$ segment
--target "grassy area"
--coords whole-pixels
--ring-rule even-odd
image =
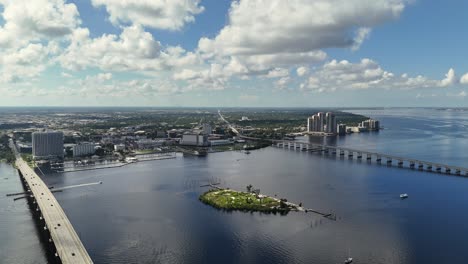
[[[26,163],[32,168],[36,167],[35,166],[34,160],[33,159],[32,154],[21,154],[21,156]]]
[[[5,161],[9,163],[13,163],[15,159],[15,157],[13,153],[8,144],[9,144],[9,137],[5,134],[1,134],[0,137],[0,161]]]
[[[270,197],[265,197],[259,198],[253,193],[246,192],[242,192],[226,189],[222,190],[214,189],[206,192],[199,197],[200,201],[204,203],[212,206],[219,209],[232,210],[249,211],[272,212],[287,212],[291,209],[278,200]]]

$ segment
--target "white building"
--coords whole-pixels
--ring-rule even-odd
[[[153,149],[153,148],[161,146],[165,141],[166,140],[157,140],[145,139],[141,139],[136,142],[138,146],[138,149]]]
[[[234,142],[230,140],[224,139],[218,139],[216,140],[211,140],[209,141],[211,146],[226,145],[233,144]]]
[[[312,116],[307,119],[307,132],[322,132],[330,134],[336,134],[337,130],[336,119],[334,113],[330,112],[325,113],[321,112],[318,113]]]
[[[377,120],[369,119],[364,121],[363,121],[360,126],[366,128],[368,130],[379,130],[380,128],[380,122]]]
[[[64,158],[64,153],[63,132],[56,132],[51,131],[47,132],[36,132],[32,133],[32,153],[34,159],[45,159]]]
[[[96,145],[92,143],[81,143],[72,147],[73,155],[73,157],[87,156],[92,155],[95,153],[95,149]]]
[[[195,146],[207,146],[208,143],[206,135],[198,134],[184,134],[180,142],[180,145]]]

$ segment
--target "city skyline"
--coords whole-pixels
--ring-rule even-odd
[[[0,106],[111,106],[196,107],[207,106],[246,107],[250,106],[271,107],[378,107],[431,106],[466,107],[468,69],[463,61],[468,39],[459,32],[464,32],[464,12],[468,4],[462,1],[454,1],[449,5],[439,1],[380,0],[376,1],[307,1],[303,0],[285,1],[240,0],[234,1],[197,0],[177,1],[129,1],[123,2],[106,0],[65,1],[61,0],[14,1],[0,0]]]

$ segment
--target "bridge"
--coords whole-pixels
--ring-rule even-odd
[[[39,226],[43,226],[44,231],[48,236],[48,242],[50,246],[54,251],[57,262],[75,264],[86,264],[93,263],[75,230],[58,202],[48,187],[29,165],[25,162],[17,151],[11,140],[10,145],[16,156],[16,160],[15,164],[22,178],[24,185],[27,189],[34,213],[38,216]]]
[[[365,160],[369,162],[375,161],[379,164],[383,163],[390,166],[394,163],[401,168],[417,169],[423,171],[436,172],[468,177],[468,168],[443,164],[415,159],[402,157],[374,152],[359,150],[351,148],[310,143],[281,140],[271,140],[274,147],[283,148],[312,152],[317,152],[335,156],[346,157],[350,159]]]

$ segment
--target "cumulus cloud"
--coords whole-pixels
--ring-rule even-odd
[[[304,76],[305,75],[309,72],[309,68],[308,67],[300,66],[302,67],[298,67],[296,70],[296,74],[300,77]]]
[[[468,84],[468,73],[464,74],[460,79],[460,83],[463,84]]]
[[[358,47],[369,33],[371,28],[398,17],[404,9],[406,0],[376,0],[372,1],[362,0],[318,0],[314,1],[304,0],[239,0],[232,2],[229,12],[229,22],[214,39],[202,38],[199,42],[199,49],[203,52],[210,54],[233,55],[253,55],[287,53],[292,54],[309,52],[332,47]]]
[[[1,16],[4,22],[0,29],[0,82],[5,83],[24,81],[31,81],[47,68],[50,56],[54,56],[62,50],[58,42],[68,35],[81,23],[77,9],[74,4],[67,4],[62,0],[39,0],[35,1],[19,0],[0,0],[0,4],[3,8]]]
[[[70,39],[70,44],[58,59],[64,68],[72,70],[79,70],[90,67],[97,67],[106,71],[154,71],[167,70],[173,67],[180,67],[196,64],[199,60],[198,56],[191,52],[186,52],[183,48],[176,46],[172,46],[166,47],[163,51],[161,43],[154,39],[151,33],[145,31],[141,26],[133,25],[134,26],[124,27],[120,35],[106,34],[96,38],[91,38],[88,28],[80,28],[74,31]]]
[[[406,74],[398,75],[383,69],[379,64],[372,60],[363,58],[360,62],[354,63],[344,60],[341,61],[333,60],[325,64],[315,71],[311,73],[307,80],[301,84],[300,89],[319,92],[334,91],[341,89],[368,89],[372,88],[397,89],[404,89],[427,88],[444,87],[455,83],[454,69],[450,69],[444,80],[434,80],[424,76],[419,75],[412,78]]]
[[[146,32],[139,26],[131,26],[123,29],[122,33],[118,36],[111,34],[92,39],[88,28],[80,28],[74,31],[71,39],[71,43],[59,59],[63,67],[68,69],[77,70],[85,68],[90,65],[108,70],[116,70],[143,69],[148,64],[147,60],[158,57],[160,52],[161,46],[159,42],[153,39],[153,37],[150,33]]]
[[[32,1],[26,0],[0,0],[0,4],[3,5],[3,18],[5,22],[4,26],[0,28],[0,46],[7,47],[22,45],[31,40],[38,40],[46,38],[54,38],[63,36],[71,33],[75,27],[81,23],[77,9],[74,4],[67,4],[62,0],[36,0]]]
[[[179,30],[187,23],[193,22],[195,20],[194,16],[203,12],[204,8],[205,7],[199,6],[200,0],[124,0],[92,0],[93,6],[97,7],[104,6],[109,14],[110,16],[110,21],[115,24],[129,23],[138,24],[149,27],[161,29],[175,30]]]
[[[457,81],[455,74],[455,72],[453,68],[450,68],[448,72],[443,80],[441,80],[440,85],[441,87],[445,87],[450,86],[456,83]]]

